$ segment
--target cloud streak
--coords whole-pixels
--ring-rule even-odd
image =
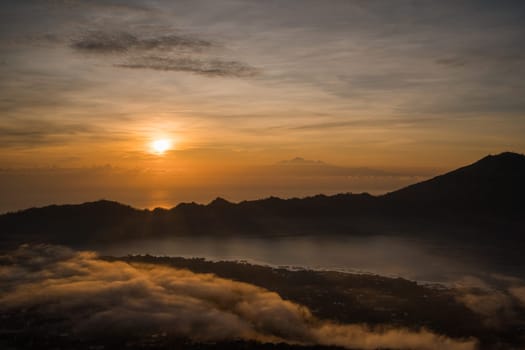
[[[210,48],[213,44],[209,41],[188,36],[170,34],[170,35],[157,36],[146,38],[141,38],[133,34],[126,32],[116,32],[90,31],[77,38],[72,40],[70,47],[81,52],[100,54],[106,54],[128,52],[134,50],[138,51],[161,50],[191,50],[200,51],[207,48]]]
[[[472,340],[456,340],[425,330],[418,331],[394,328],[372,329],[362,325],[343,325],[316,319],[307,308],[283,299],[277,294],[252,285],[219,278],[210,274],[198,274],[188,271],[153,265],[102,261],[92,252],[76,252],[66,248],[46,245],[23,245],[13,252],[0,257],[0,280],[2,287],[0,298],[0,310],[6,312],[28,307],[46,316],[55,316],[68,321],[74,333],[86,335],[121,334],[128,332],[149,332],[166,331],[199,341],[215,341],[236,339],[307,344],[337,345],[352,348],[372,349],[379,348],[418,349],[474,349],[476,343]]]
[[[218,46],[210,41],[190,36],[173,34],[147,37],[141,37],[128,32],[90,31],[71,41],[70,47],[78,52],[99,55],[110,55],[119,57],[125,61],[114,64],[115,67],[135,69],[149,69],[159,71],[189,72],[210,77],[234,77],[239,78],[252,77],[259,74],[260,70],[245,63],[235,60],[226,60],[217,58],[210,54],[209,49]]]
[[[0,146],[5,147],[35,147],[49,145],[60,144],[68,140],[82,136],[88,136],[100,133],[102,130],[91,125],[83,123],[60,124],[46,121],[29,120],[19,121],[15,126],[0,125]]]
[[[160,71],[174,71],[189,72],[212,77],[251,77],[256,75],[260,72],[255,68],[238,61],[225,61],[217,59],[203,60],[186,57],[177,58],[148,56],[150,57],[135,58],[126,63],[114,65],[117,67],[137,69],[150,69]]]

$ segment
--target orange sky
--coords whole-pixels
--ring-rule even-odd
[[[1,3],[0,58],[0,176],[4,181],[0,211],[47,203],[92,200],[102,197],[130,201],[138,206],[173,205],[182,200],[206,201],[218,194],[236,200],[271,195],[289,196],[354,191],[384,192],[426,177],[470,163],[490,153],[525,151],[524,63],[522,5],[502,6],[488,3],[447,1],[441,2],[338,1],[322,2],[311,0],[271,1],[200,0],[191,2],[98,0],[92,1],[3,1]],[[314,172],[294,163],[293,175],[274,166],[297,157],[323,162]],[[168,138],[172,147],[161,155],[151,151],[151,141]],[[355,169],[363,167],[385,171],[385,176],[355,175]],[[333,173],[333,166],[347,169]]]

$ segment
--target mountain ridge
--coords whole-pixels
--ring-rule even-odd
[[[113,201],[103,200],[75,205],[53,205],[0,215],[0,231],[5,239],[12,239],[50,237],[58,243],[79,240],[97,241],[116,240],[132,237],[152,237],[176,235],[218,235],[333,234],[384,234],[390,232],[406,232],[410,235],[439,230],[466,231],[476,234],[495,229],[510,231],[509,237],[522,237],[525,223],[522,212],[525,207],[525,155],[507,152],[496,155],[490,155],[471,164],[422,182],[379,196],[374,196],[367,193],[356,194],[344,193],[328,196],[322,194],[303,198],[280,199],[276,197],[233,203],[219,197],[207,204],[181,203],[170,209],[157,208],[153,210],[139,209]]]
[[[525,207],[525,155],[509,152],[505,152],[497,155],[489,155],[473,163],[427,180],[403,188],[383,195],[386,199],[399,202],[425,204],[432,200],[434,204],[447,205],[457,209],[461,208],[465,210],[470,208],[477,210],[489,208],[493,211],[517,214]]]

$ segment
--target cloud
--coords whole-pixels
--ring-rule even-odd
[[[282,299],[278,294],[249,284],[219,278],[211,274],[197,274],[189,271],[154,265],[103,261],[92,252],[76,252],[66,248],[47,245],[23,245],[11,253],[0,257],[0,311],[5,312],[31,308],[35,312],[68,322],[74,333],[85,335],[147,333],[161,330],[200,341],[212,341],[236,339],[307,344],[337,345],[346,347],[368,349],[382,348],[417,349],[475,349],[475,340],[456,340],[425,330],[418,331],[395,328],[372,329],[362,325],[343,325],[316,319],[306,307]]]
[[[398,117],[394,118],[361,119],[343,120],[337,120],[305,124],[288,127],[291,130],[307,131],[314,130],[325,130],[350,127],[367,128],[372,128],[386,125],[391,128],[405,128],[414,127],[421,124],[430,123],[438,121],[440,119],[431,117],[421,118],[403,118]]]
[[[125,68],[142,69],[150,69],[162,71],[177,71],[190,72],[206,76],[233,77],[250,77],[258,74],[258,69],[237,61],[225,61],[217,59],[205,60],[196,59],[188,57],[178,58],[163,57],[149,56],[150,57],[137,58],[131,59],[128,63],[118,64],[114,66]]]
[[[78,38],[72,40],[70,47],[79,52],[100,55],[114,55],[121,56],[125,61],[114,64],[115,67],[135,69],[149,69],[159,71],[171,71],[188,72],[211,77],[251,77],[259,74],[259,70],[245,63],[235,60],[225,60],[214,57],[208,51],[216,45],[210,41],[190,36],[173,34],[159,36],[143,37],[127,32],[88,31]],[[195,56],[196,52],[202,55]]]
[[[88,31],[78,38],[72,40],[70,46],[74,49],[83,52],[87,52],[101,54],[117,53],[128,52],[132,50],[140,51],[159,50],[169,50],[173,49],[182,50],[187,49],[199,51],[203,49],[211,47],[212,42],[188,36],[170,34],[169,35],[141,38],[133,34],[125,32]]]
[[[517,299],[520,304],[524,307],[525,307],[525,286],[522,286],[518,287],[513,287],[509,288],[509,293],[516,299]]]
[[[472,311],[482,316],[485,324],[488,327],[502,329],[507,328],[518,320],[518,304],[525,305],[525,292],[524,281],[513,276],[493,275],[481,277],[465,276],[453,283],[457,294],[456,299],[462,303]]]
[[[124,2],[120,1],[104,0],[93,0],[88,2],[80,0],[46,0],[41,2],[47,3],[47,6],[51,7],[60,8],[69,8],[94,9],[104,11],[110,10],[114,11],[138,13],[150,12],[154,10],[149,7],[148,8],[146,3],[138,1],[128,1],[130,0]]]
[[[18,121],[12,126],[0,125],[0,146],[5,147],[16,147],[20,146],[27,147],[36,147],[46,145],[60,144],[77,137],[80,135],[88,135],[99,134],[102,130],[96,128],[91,125],[82,123],[78,123],[62,124],[53,122],[33,120]]]
[[[311,176],[350,177],[383,177],[402,176],[402,174],[363,167],[346,167],[329,164],[319,160],[310,160],[299,157],[294,157],[296,158],[281,161],[271,166],[266,167],[266,170],[274,174],[279,174],[291,176]]]
[[[467,60],[463,58],[455,57],[451,57],[449,58],[443,58],[435,60],[436,63],[442,65],[456,67],[461,67],[467,64]]]
[[[464,291],[457,299],[471,310],[484,317],[485,326],[498,328],[507,324],[509,320],[514,319],[513,305],[511,300],[508,295],[502,292],[493,290],[479,290],[475,291]]]

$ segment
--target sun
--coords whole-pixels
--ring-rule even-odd
[[[171,140],[167,139],[156,139],[158,140],[154,140],[151,144],[151,148],[154,153],[161,155],[171,148],[172,143]]]

